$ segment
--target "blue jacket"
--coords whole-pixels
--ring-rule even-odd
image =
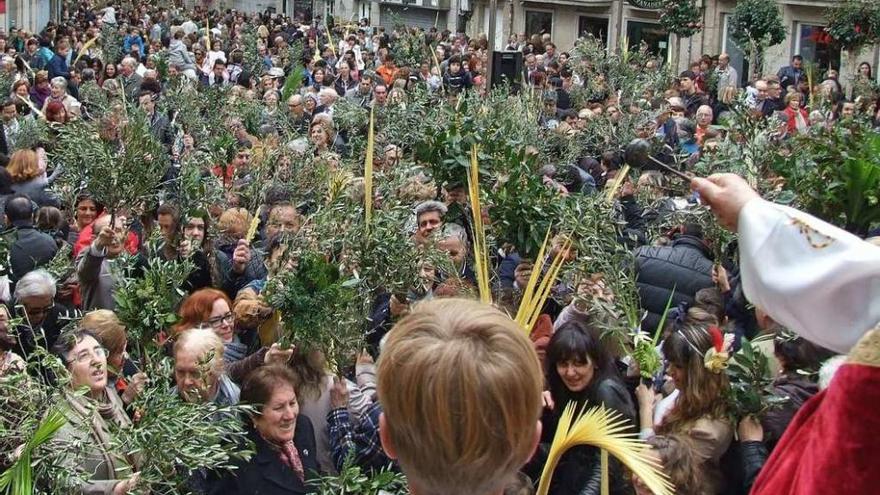
[[[66,79],[70,79],[70,70],[65,58],[57,54],[50,60],[47,68],[50,80],[55,77],[63,77]]]
[[[145,53],[144,40],[138,35],[127,35],[124,39],[123,44],[123,48],[126,55],[131,53],[132,46],[137,46],[138,48],[139,57],[143,58]]]

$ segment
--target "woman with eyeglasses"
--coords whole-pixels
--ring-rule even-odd
[[[186,329],[197,327],[211,328],[224,344],[224,358],[227,373],[235,383],[241,384],[246,376],[253,370],[264,364],[272,363],[285,364],[292,354],[292,350],[284,351],[276,344],[271,347],[259,347],[259,339],[256,332],[240,333],[236,331],[235,316],[232,310],[232,302],[224,292],[210,288],[204,288],[194,292],[184,300],[178,311],[179,321],[172,330],[172,339]]]
[[[128,355],[126,350],[128,342],[126,328],[112,310],[98,309],[84,315],[80,323],[81,328],[89,330],[107,352],[108,372],[109,385],[114,388],[126,405],[130,405],[144,389],[147,377],[144,373],[139,371],[136,364]]]
[[[86,474],[89,478],[85,480],[73,477],[69,482],[75,486],[53,487],[53,491],[60,493],[105,494],[118,495],[128,493],[134,489],[138,480],[138,458],[117,450],[114,446],[113,433],[132,425],[124,410],[123,403],[113,388],[108,385],[107,362],[108,352],[90,331],[79,329],[59,338],[52,350],[68,369],[70,381],[64,394],[66,401],[63,413],[67,420],[51,442],[61,445],[76,444],[79,448],[79,455],[64,456],[61,460],[67,467]]]

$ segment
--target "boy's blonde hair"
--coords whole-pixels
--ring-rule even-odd
[[[378,364],[378,389],[385,416],[383,439],[387,439],[409,481],[421,495],[483,495],[498,492],[515,479],[515,474],[532,454],[536,439],[536,425],[540,415],[543,380],[538,358],[524,331],[513,321],[497,309],[474,301],[461,299],[438,299],[419,304],[391,330]]]

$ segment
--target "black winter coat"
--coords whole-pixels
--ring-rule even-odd
[[[58,245],[51,236],[35,229],[30,222],[17,222],[13,229],[2,235],[10,242],[9,251],[9,259],[11,270],[11,279],[13,284],[29,272],[48,263],[52,260],[58,250]]]
[[[316,442],[311,421],[301,413],[297,419],[294,437],[294,441],[305,471],[305,481],[301,481],[291,469],[280,461],[278,452],[254,430],[250,431],[249,436],[254,443],[256,452],[249,462],[240,466],[225,477],[216,493],[227,495],[303,495],[315,492],[314,488],[308,486],[308,481],[318,478],[319,468],[316,456]]]
[[[599,495],[601,491],[601,470],[599,449],[589,446],[577,446],[563,454],[554,472],[549,490],[550,495]],[[585,402],[588,408],[600,405],[617,412],[633,426],[632,430],[635,434],[635,408],[627,390],[617,379],[604,379],[595,391],[596,402]],[[535,456],[523,470],[534,480],[538,480],[546,462],[549,449],[556,431],[560,414],[565,408],[566,397],[555,397],[556,405],[553,411],[545,410],[542,419],[542,439]],[[612,457],[609,457],[609,475],[610,493],[614,495],[628,495],[633,491],[622,465]]]
[[[640,247],[635,251],[636,279],[642,309],[648,312],[641,329],[653,335],[674,289],[671,307],[676,307],[682,303],[693,304],[695,295],[700,289],[713,287],[712,273],[714,263],[709,251],[700,239],[687,235],[679,235],[670,246],[650,247]]]
[[[787,373],[779,376],[773,383],[773,395],[779,397],[788,397],[788,401],[778,407],[768,410],[761,421],[764,432],[764,441],[767,446],[768,450],[772,451],[786,429],[804,403],[819,392],[819,386],[807,377],[793,373]]]
[[[744,473],[744,493],[750,492],[755,480],[766,461],[768,456],[768,452],[766,447],[763,442],[755,441],[747,441],[741,443],[741,451]]]

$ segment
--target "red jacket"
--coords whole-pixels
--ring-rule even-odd
[[[806,125],[809,126],[809,118],[807,113],[805,109],[800,107],[796,113],[792,108],[787,106],[783,112],[788,117],[787,124],[787,133],[790,135],[798,133],[797,122],[796,117],[797,113],[800,113]]]

